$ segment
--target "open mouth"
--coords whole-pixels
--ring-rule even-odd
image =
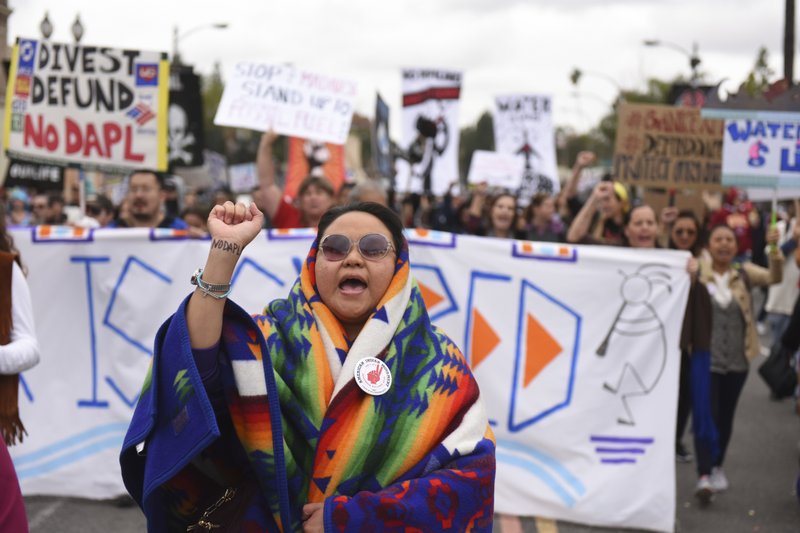
[[[342,293],[347,294],[359,294],[363,292],[368,288],[366,282],[358,278],[345,278],[340,282],[338,287]]]

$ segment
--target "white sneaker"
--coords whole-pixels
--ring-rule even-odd
[[[710,477],[710,481],[712,488],[715,492],[719,492],[727,490],[729,488],[729,484],[728,480],[723,471],[720,467],[713,467]]]
[[[697,484],[695,492],[695,497],[700,501],[701,505],[707,505],[713,500],[714,490],[709,476],[705,475],[699,478]]]

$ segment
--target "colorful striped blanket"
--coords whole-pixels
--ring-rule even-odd
[[[418,287],[410,276],[407,249],[400,252],[389,289],[354,342],[350,343],[340,323],[320,299],[313,274],[317,250],[313,247],[288,298],[270,302],[262,316],[251,317],[229,300],[226,304],[221,342],[222,404],[213,402],[214,391],[206,390],[194,362],[185,320],[185,302],[157,333],[155,356],[122,448],[121,461],[124,484],[147,516],[149,531],[184,531],[227,487],[249,482],[257,487],[243,507],[241,531],[302,531],[302,505],[324,501],[324,531],[492,531],[495,464],[493,439],[475,380],[458,348],[444,333],[431,324]],[[366,393],[355,383],[354,368],[363,357],[375,357],[386,363],[392,378],[389,391],[376,397]]]

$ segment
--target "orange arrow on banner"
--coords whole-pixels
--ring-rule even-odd
[[[418,285],[423,299],[426,307],[429,310],[433,308],[436,305],[444,300],[444,297],[418,281]]]
[[[553,360],[563,351],[562,347],[536,319],[531,314],[527,314],[526,353],[525,371],[523,387],[527,387],[536,376]]]
[[[479,364],[488,357],[491,352],[495,349],[500,342],[500,338],[482,315],[477,309],[473,309],[472,314],[473,323],[471,339],[472,348],[471,355],[472,370],[476,369]]]

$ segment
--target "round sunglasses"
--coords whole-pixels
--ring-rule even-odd
[[[385,236],[377,233],[371,233],[363,236],[357,241],[353,242],[349,237],[339,234],[331,234],[324,237],[320,243],[319,248],[327,261],[342,261],[347,257],[355,244],[359,252],[364,259],[372,261],[378,261],[385,257],[393,246]]]

